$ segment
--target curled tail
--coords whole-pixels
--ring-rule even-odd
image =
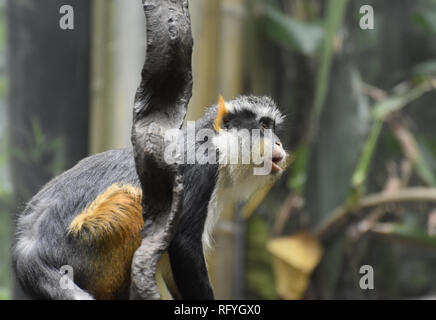
[[[65,273],[64,268],[57,269],[41,258],[38,251],[36,240],[26,237],[21,237],[16,241],[12,251],[12,261],[15,274],[21,286],[29,297],[33,299],[73,300],[91,300],[95,299],[90,294],[83,290],[71,279]]]

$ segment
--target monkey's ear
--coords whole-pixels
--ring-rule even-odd
[[[219,102],[217,117],[216,116],[214,127],[217,132],[220,132],[222,129],[223,119],[228,113],[228,111],[224,98],[221,96],[220,95]]]

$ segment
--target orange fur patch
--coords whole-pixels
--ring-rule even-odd
[[[228,114],[228,112],[224,98],[221,95],[219,101],[218,113],[215,122],[214,127],[217,132],[221,131],[222,127],[223,118]]]
[[[131,264],[134,253],[142,241],[141,233],[144,223],[142,213],[142,189],[130,185],[114,184],[101,194],[81,213],[73,220],[69,227],[69,235],[95,249],[89,252],[89,256],[82,267],[87,271],[87,281],[83,289],[89,292],[97,299],[113,299],[120,298],[127,299],[129,293]]]
[[[89,255],[82,268],[86,270],[87,279],[82,288],[91,294],[97,299],[128,299],[130,283],[131,265],[134,253],[140,245],[142,240],[141,231],[144,224],[142,213],[142,190],[135,186],[114,184],[96,198],[88,207],[73,220],[69,227],[69,234],[80,242],[86,242],[86,246],[90,246],[95,249],[86,253]],[[173,279],[168,255],[164,254],[159,264],[157,277],[160,289],[166,298],[180,297]]]
[[[113,184],[103,193],[98,196],[87,208],[73,220],[69,227],[69,233],[74,236],[80,237],[84,240],[106,240],[120,238],[125,238],[141,232],[144,223],[142,213],[142,189],[129,185],[125,185]]]

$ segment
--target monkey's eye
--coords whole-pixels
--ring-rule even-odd
[[[229,123],[230,119],[228,117],[224,117],[226,118],[223,118],[223,127],[227,129],[229,128]]]

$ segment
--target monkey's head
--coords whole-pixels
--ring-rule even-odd
[[[215,118],[213,125],[216,132],[214,143],[218,150],[220,167],[227,172],[231,182],[239,184],[243,183],[254,184],[258,186],[282,173],[286,160],[287,155],[282,146],[278,133],[284,117],[270,97],[243,96],[226,103],[221,96],[218,106],[214,108]]]

